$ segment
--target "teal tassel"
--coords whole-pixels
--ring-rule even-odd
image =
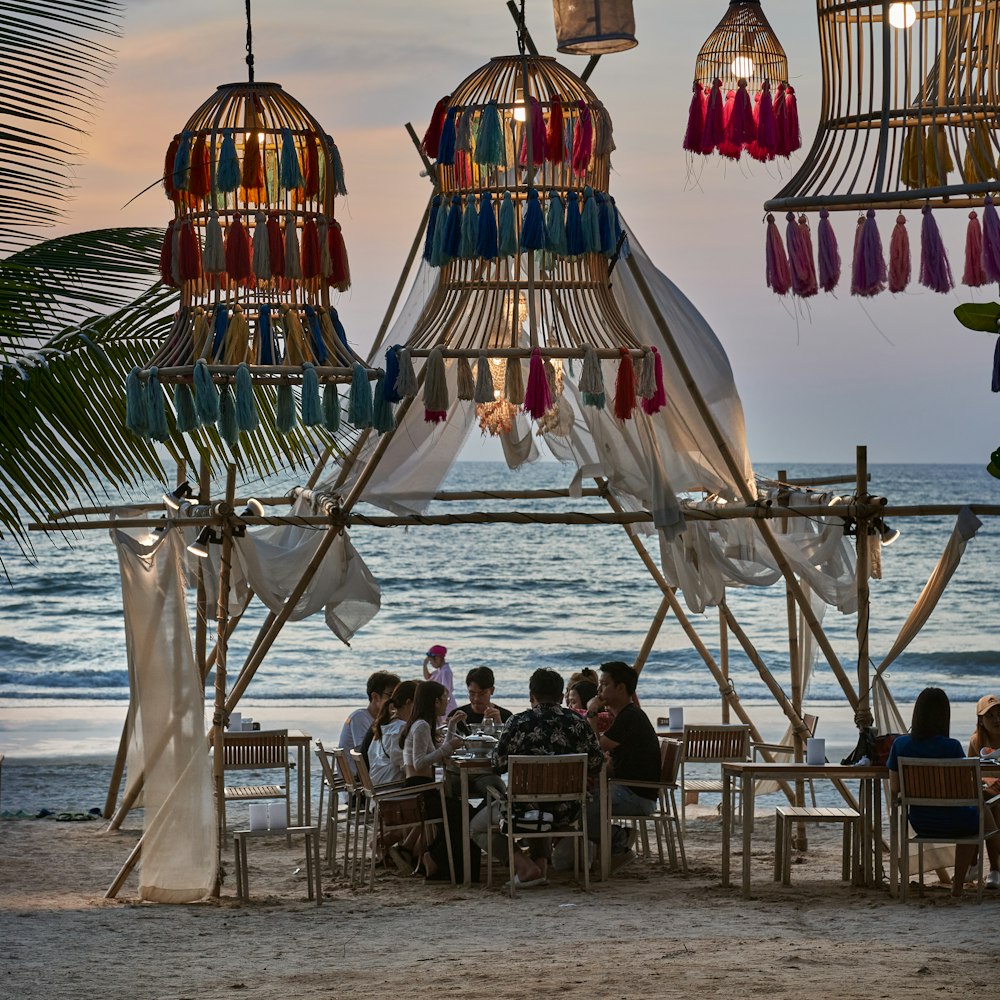
[[[395,426],[392,404],[385,397],[385,382],[386,376],[384,372],[380,372],[376,384],[374,395],[372,422],[373,428],[381,434],[392,431]]]
[[[546,249],[557,256],[562,257],[567,256],[565,207],[560,196],[555,190],[550,190],[548,198],[548,207],[546,221]]]
[[[195,402],[200,424],[207,424],[216,422],[219,417],[219,398],[218,391],[212,381],[211,374],[204,359],[198,359],[194,369]]]
[[[223,385],[220,395],[220,410],[218,422],[219,433],[225,442],[233,448],[237,443],[240,431],[237,423],[236,406],[231,385],[227,382]]]
[[[301,412],[303,426],[315,426],[323,423],[323,415],[319,392],[318,376],[312,363],[303,362],[303,380],[301,392]]]
[[[371,388],[366,367],[355,362],[349,394],[349,402],[348,419],[356,428],[366,428],[371,426],[373,405]]]
[[[181,135],[173,166],[173,185],[176,190],[187,190],[189,185],[191,145],[191,131],[183,131]]]
[[[330,382],[324,386],[323,401],[324,424],[330,433],[334,434],[339,431],[341,422],[341,411],[338,387],[336,383]]]
[[[506,150],[497,103],[493,98],[480,113],[474,158],[477,164],[484,167],[506,167]]]
[[[450,209],[448,200],[444,199],[438,212],[432,244],[430,262],[433,267],[441,267],[448,263],[444,248],[447,219]]]
[[[139,369],[134,367],[127,378],[126,387],[126,426],[135,435],[144,438],[149,436],[149,417],[148,402],[145,387],[139,375]]]
[[[149,437],[159,441],[166,441],[170,435],[167,423],[164,393],[158,377],[158,370],[155,366],[150,368],[146,389],[148,403]]]
[[[331,137],[327,136],[327,140],[332,150],[335,194],[343,196],[348,196],[348,191],[346,185],[345,175],[343,163],[338,147]]]
[[[200,425],[195,407],[194,397],[190,386],[186,383],[180,383],[174,393],[174,406],[176,417],[176,427],[179,432],[186,433],[195,430]]]
[[[280,181],[281,187],[287,190],[291,190],[304,187],[305,183],[302,174],[296,144],[289,127],[284,127],[281,131],[282,141],[280,163]]]
[[[295,403],[291,385],[286,382],[278,384],[277,392],[275,422],[277,430],[283,434],[287,434],[294,430],[296,424]]]
[[[466,195],[465,207],[462,217],[460,256],[464,259],[471,259],[475,257],[479,223],[474,194],[470,193]]]
[[[509,190],[504,192],[499,215],[499,252],[500,256],[512,257],[518,254],[518,243],[515,224],[515,214],[514,207]]]
[[[593,189],[587,185],[584,190],[584,199],[582,213],[582,223],[585,243],[587,252],[600,253],[602,249],[599,208],[596,201]]]
[[[237,370],[235,399],[236,407],[236,419],[239,429],[243,431],[252,431],[256,429],[259,423],[256,406],[251,375],[248,365],[244,362],[239,365]]]
[[[216,176],[216,187],[223,192],[231,192],[236,190],[241,182],[241,170],[232,129],[225,130]]]

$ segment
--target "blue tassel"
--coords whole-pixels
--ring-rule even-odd
[[[997,344],[995,350],[993,375],[991,388],[994,393],[1000,392],[1000,338],[998,338]]]
[[[447,227],[447,220],[450,213],[449,204],[446,200],[438,212],[433,239],[430,263],[437,268],[449,263],[445,250],[445,234]]]
[[[615,242],[612,213],[607,197],[602,192],[596,192],[595,197],[598,206],[600,243],[600,252],[609,257],[614,256]]]
[[[601,249],[601,241],[599,223],[599,213],[593,190],[589,185],[584,188],[584,200],[581,218],[585,244],[587,252],[599,253]]]
[[[614,197],[609,194],[608,199],[610,203],[613,215],[613,229],[616,251],[620,245],[620,256],[623,260],[630,255],[630,251],[627,236],[623,237],[623,229]]]
[[[225,132],[216,173],[216,186],[219,191],[226,192],[236,191],[241,182],[241,170],[234,139],[233,130],[229,129]]]
[[[237,367],[235,396],[236,416],[236,422],[241,431],[252,431],[256,429],[259,423],[251,375],[249,367],[244,361]]]
[[[275,415],[275,422],[277,430],[284,435],[293,431],[296,424],[295,402],[291,385],[286,382],[281,382],[277,388],[277,393]]]
[[[481,197],[478,219],[478,227],[476,247],[476,255],[485,260],[494,260],[498,255],[498,239],[497,224],[490,192],[485,190]]]
[[[399,372],[399,362],[397,352],[398,346],[393,346],[385,352],[385,378],[380,381],[383,387],[383,393],[387,402],[392,403],[399,403],[402,398],[395,388]]]
[[[371,388],[367,370],[363,365],[357,362],[354,366],[349,395],[348,420],[357,428],[371,427],[373,405]]]
[[[223,356],[226,332],[228,325],[228,311],[225,305],[221,304],[216,306],[213,316],[213,324],[214,334],[211,352],[211,358],[217,361]]]
[[[546,249],[557,256],[563,257],[567,256],[567,240],[566,231],[565,208],[559,194],[554,190],[550,190],[548,197],[548,205],[546,223]]]
[[[599,410],[604,410],[606,401],[606,393],[601,393],[597,394],[583,393],[583,401],[584,405],[593,407]]]
[[[483,167],[506,167],[506,148],[496,99],[491,99],[480,114],[476,139],[474,159],[477,164]]]
[[[475,257],[478,237],[478,218],[474,193],[468,193],[466,198],[462,220],[460,255],[463,259],[471,259]]]
[[[342,159],[338,147],[331,137],[327,136],[327,140],[332,152],[334,180],[334,187],[336,195],[347,196],[348,192],[346,185],[345,173]]]
[[[126,387],[126,427],[137,436],[145,438],[149,436],[149,414],[148,401],[145,387],[139,375],[139,367],[134,367],[127,378]]]
[[[219,417],[219,394],[204,359],[198,359],[194,369],[195,402],[197,411],[201,424],[208,424],[216,422]]]
[[[301,394],[301,405],[302,423],[306,426],[316,426],[323,423],[323,414],[319,391],[319,383],[315,368],[310,362],[303,362],[303,380]]]
[[[227,381],[223,386],[220,395],[220,410],[218,422],[218,429],[221,437],[231,447],[235,447],[238,441],[240,431],[237,423],[236,412],[236,407],[231,386]]]
[[[271,326],[270,306],[262,306],[258,318],[259,348],[259,364],[264,365],[272,365],[276,363],[276,355],[275,344]]]
[[[149,437],[158,441],[166,441],[170,435],[167,423],[165,402],[163,390],[158,377],[158,368],[153,365],[150,370],[146,387],[148,403],[149,423]]]
[[[456,129],[455,120],[457,108],[453,107],[447,111],[439,142],[437,161],[438,165],[453,166],[455,161],[456,141]]]
[[[190,386],[186,383],[180,383],[174,391],[174,406],[176,417],[176,429],[180,432],[185,433],[193,431],[200,425],[195,407],[194,398]]]
[[[440,195],[435,195],[432,202],[425,239],[423,254],[424,259],[429,263],[432,262],[432,255],[436,225],[441,203],[441,199]]]
[[[321,323],[314,307],[309,304],[305,304],[304,309],[311,336],[313,356],[316,363],[322,365],[327,361],[327,348],[323,339]]]
[[[578,256],[586,252],[586,246],[577,192],[569,190],[567,204],[566,223],[567,255],[571,257]]]
[[[190,131],[183,131],[181,135],[173,166],[173,187],[177,190],[187,190],[189,185],[190,172],[191,139],[192,135]]]
[[[513,202],[509,191],[505,191],[502,199],[499,216],[499,256],[510,257],[518,254],[518,247],[515,222],[515,214]]]
[[[378,377],[375,387],[373,405],[372,426],[380,435],[393,430],[395,425],[392,406],[386,397],[387,372],[381,372]]]
[[[341,413],[339,393],[337,384],[331,382],[324,385],[323,402],[324,425],[332,435],[339,431],[341,420]]]
[[[462,205],[461,196],[456,194],[452,198],[452,203],[448,216],[444,239],[444,252],[449,260],[460,256],[462,228]]]
[[[523,216],[520,243],[522,250],[540,250],[545,248],[545,230],[543,214],[537,189],[532,188],[528,191],[527,200],[527,206]]]
[[[346,331],[340,319],[336,308],[331,307],[329,314],[336,333],[339,339],[349,355],[351,350],[347,340]]]
[[[300,165],[297,147],[290,128],[284,127],[281,131],[282,143],[280,161],[280,184],[282,188],[289,190],[304,188],[305,184]]]

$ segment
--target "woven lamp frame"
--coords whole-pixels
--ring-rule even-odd
[[[911,4],[847,0],[817,0],[823,87],[818,134],[799,171],[766,206],[768,211],[899,209],[924,205],[966,208],[981,205],[985,196],[1000,189],[998,126],[1000,122],[1000,0],[916,0]],[[894,27],[889,15],[898,21],[904,12],[913,16],[910,27]]]
[[[785,53],[762,10],[759,0],[731,0],[728,10],[701,48],[696,61],[695,80],[707,89],[711,87],[715,79],[721,79],[723,91],[736,90],[740,79],[746,79],[750,94],[758,93],[766,80],[775,88],[788,79],[788,65]],[[752,70],[744,61],[749,57],[752,61]]]

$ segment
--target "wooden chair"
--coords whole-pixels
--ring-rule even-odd
[[[792,758],[795,752],[795,744],[777,744],[762,742],[753,742],[751,746],[752,754],[754,760],[760,759],[761,751],[765,751],[775,755],[780,754]],[[818,723],[818,716],[804,713],[802,720],[808,731],[810,737],[815,736]],[[807,782],[809,787],[812,807],[816,807],[815,785],[811,778]]]
[[[273,730],[226,734],[223,743],[224,772],[241,771],[283,771],[284,784],[266,784],[226,785],[224,789],[224,800],[243,802],[266,800],[284,800],[286,814],[285,827],[291,827],[290,786],[290,770],[292,766],[289,756],[286,730]],[[223,835],[226,835],[225,812]],[[289,844],[291,836],[286,834]]]
[[[618,813],[608,816],[609,824],[624,821],[635,825],[640,834],[640,840],[646,857],[650,855],[648,824],[652,823],[654,827],[660,863],[664,861],[663,843],[665,839],[671,866],[675,871],[678,867],[678,847],[681,871],[686,874],[687,867],[682,828],[675,795],[682,756],[682,745],[678,740],[660,739],[661,761],[660,781],[654,782],[608,779],[609,790],[616,784],[632,787],[643,787],[657,790],[656,807],[651,815],[633,815]],[[610,829],[604,834],[610,838]]]
[[[335,751],[325,750],[321,740],[316,740],[316,753],[320,763],[322,775],[318,812],[319,822],[325,833],[326,842],[324,859],[330,871],[335,871],[338,843],[342,827],[345,846],[344,868],[345,876],[347,869],[347,854],[346,847],[349,842],[351,809],[347,786],[336,768]],[[328,793],[326,817],[324,821],[324,799]]]
[[[691,779],[687,774],[690,764],[701,765],[748,761],[750,756],[750,726],[743,724],[727,725],[684,725],[680,782],[681,792],[681,826],[686,832],[686,802],[687,792],[721,794],[723,790],[721,776],[716,779]],[[734,796],[738,794],[738,786],[734,791]]]
[[[336,774],[342,784],[347,796],[347,827],[348,833],[345,837],[344,852],[344,875],[350,878],[352,886],[357,884],[359,861],[362,871],[365,863],[367,847],[368,817],[367,809],[368,803],[363,793],[361,783],[351,765],[350,752],[338,747],[332,751],[336,765]],[[348,834],[353,830],[353,838]],[[359,853],[359,835],[361,844]]]
[[[580,841],[575,846],[575,872],[582,867],[584,888],[589,891],[588,835],[587,816],[588,754],[568,754],[564,755],[513,755],[508,758],[507,786],[505,796],[493,788],[488,788],[488,801],[500,801],[502,813],[514,822],[505,822],[508,849],[509,891],[511,898],[515,895],[514,851],[516,841],[537,838],[568,837]],[[516,817],[529,806],[544,812],[547,805],[575,801],[579,807],[577,820],[570,826],[553,825],[547,830],[540,829],[543,824],[518,823]],[[492,835],[488,838],[487,861],[487,887],[492,885]]]
[[[924,864],[923,849],[925,845],[946,843],[978,846],[978,877],[977,898],[980,902],[983,896],[985,847],[987,839],[1000,834],[997,830],[985,831],[985,809],[1000,800],[1000,795],[985,798],[979,759],[936,759],[899,757],[898,761],[899,787],[897,822],[893,830],[894,847],[898,846],[901,881],[900,899],[906,901],[909,885],[909,845],[916,845],[918,849],[918,874],[921,893],[924,885]],[[909,835],[907,817],[910,806],[959,807],[972,807],[978,810],[979,821],[976,833],[966,836],[950,836],[941,834],[932,836]]]

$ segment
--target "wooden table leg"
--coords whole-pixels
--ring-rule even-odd
[[[743,848],[742,869],[743,881],[742,892],[743,898],[750,898],[752,824],[747,816],[753,816],[754,804],[754,782],[744,773],[740,775],[741,786],[740,795],[743,814],[742,834]]]
[[[465,768],[459,767],[460,781],[460,793],[462,828],[463,885],[467,887],[471,885],[471,859],[470,836],[469,797],[469,782],[468,773]]]
[[[601,879],[606,882],[610,877],[610,862],[611,848],[610,837],[611,821],[607,769],[607,764],[602,766],[599,778],[600,834],[599,844]]]
[[[729,771],[723,766],[722,771],[722,887],[727,889],[730,884],[730,864],[732,805],[732,779]]]

